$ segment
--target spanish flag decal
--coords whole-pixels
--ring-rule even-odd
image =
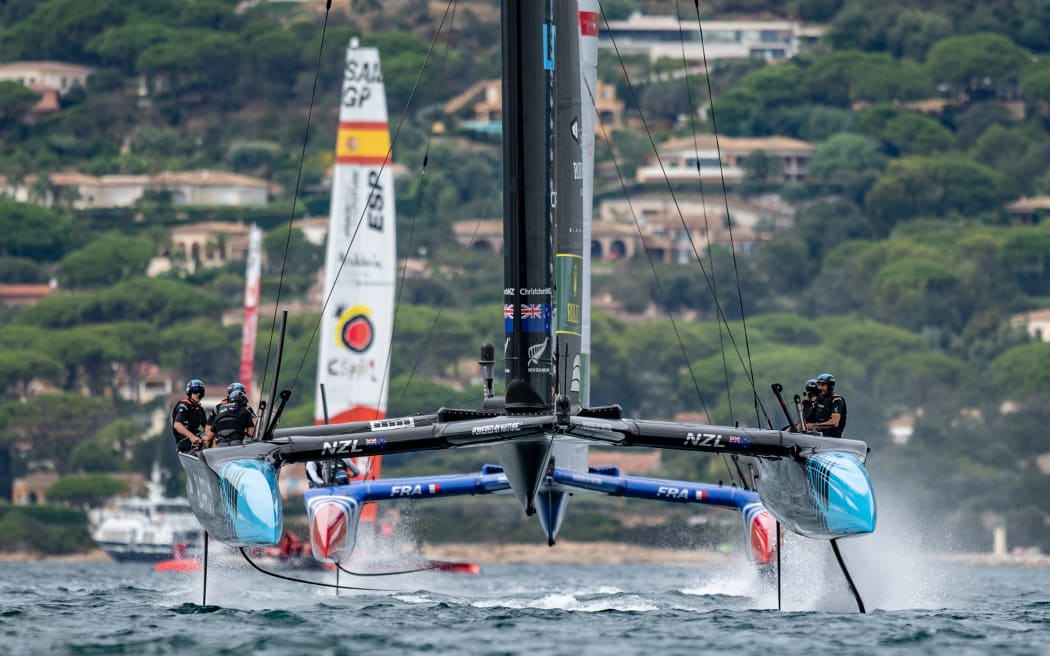
[[[390,151],[390,140],[387,122],[341,122],[339,126],[336,153],[336,163],[376,165],[382,165],[386,160]]]

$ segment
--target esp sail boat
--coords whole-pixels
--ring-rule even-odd
[[[355,37],[347,49],[340,109],[325,267],[324,300],[321,313],[315,424],[322,424],[380,420],[386,416],[395,302],[396,260],[395,208],[390,156],[391,148],[386,99],[378,52],[375,48],[361,48]],[[339,542],[338,526],[344,513],[340,501],[307,497],[313,551],[320,560],[331,560],[329,554]],[[373,480],[380,476],[382,455],[350,454],[354,466],[348,479],[355,482]],[[377,512],[374,503],[361,509],[360,520],[374,524]],[[324,469],[330,478],[331,465]]]
[[[362,505],[370,501],[511,491],[527,516],[536,515],[550,544],[556,540],[570,495],[577,491],[729,507],[741,513],[752,559],[768,562],[775,533],[769,514],[786,529],[806,537],[830,540],[873,532],[876,518],[874,492],[864,464],[868,450],[865,442],[767,429],[627,418],[618,405],[593,407],[588,396],[588,263],[585,236],[593,144],[588,154],[582,96],[595,86],[586,69],[597,59],[588,52],[598,31],[595,2],[530,2],[503,0],[504,281],[503,396],[492,391],[497,347],[482,345],[481,363],[487,396],[479,409],[440,408],[429,414],[267,430],[260,442],[206,451],[199,458],[179,455],[187,473],[188,494],[199,518],[214,538],[239,546],[271,544],[280,537],[283,514],[277,487],[278,472],[285,463],[492,445],[500,462],[476,474],[367,481],[321,492],[342,505],[343,517],[332,529],[340,535],[335,557],[349,558]],[[751,458],[757,490],[625,476],[611,468],[588,469],[587,450],[589,444],[681,450]]]

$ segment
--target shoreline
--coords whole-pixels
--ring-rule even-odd
[[[691,550],[654,547],[614,542],[583,542],[561,541],[552,548],[544,544],[512,543],[449,543],[439,544],[423,543],[420,551],[427,559],[475,563],[481,565],[506,564],[597,564],[610,565],[633,564],[656,564],[689,566],[744,562],[743,554],[736,552],[726,553],[709,549]],[[1050,567],[1050,555],[1034,554],[998,555],[990,553],[937,553],[925,555],[927,559],[967,565],[998,566]],[[90,551],[63,555],[47,555],[29,551],[0,552],[0,563],[50,562],[55,563],[106,563],[117,562],[99,548]]]

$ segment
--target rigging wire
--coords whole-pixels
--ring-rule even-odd
[[[326,296],[317,321],[314,326],[299,363],[292,384],[293,388],[301,375],[309,351],[318,333],[322,319],[334,292],[349,255],[370,203],[376,191],[374,187],[370,191],[357,222],[349,244],[341,260],[331,287]],[[437,41],[450,9],[454,4],[456,0],[449,0],[439,28],[430,44],[428,50],[398,121],[396,128],[391,138],[391,142],[383,162],[379,170],[380,176],[391,159],[392,150],[396,144],[402,128],[407,118],[408,110],[412,103],[421,82],[422,76],[430,61]]]
[[[324,43],[331,8],[332,0],[327,0],[316,64],[315,68],[307,119],[298,168],[283,256],[273,314],[266,357],[260,387],[261,393],[265,393],[266,382],[273,345],[274,334],[276,330],[277,318],[292,233],[292,228],[301,182],[306,150],[308,143],[313,110],[315,103]],[[276,400],[271,399],[271,404]]]
[[[683,75],[689,112],[690,132],[693,139],[694,155],[700,199],[707,245],[707,255],[711,269],[712,285],[713,294],[717,297],[717,275],[715,269],[715,262],[703,179],[696,124],[696,111],[693,101],[693,91],[689,79],[689,68],[686,55],[684,30],[679,30]],[[736,420],[730,384],[729,369],[725,346],[725,333],[721,322],[716,322],[718,333],[729,419],[731,423]],[[733,471],[725,454],[719,454],[721,460],[729,473],[730,479],[735,480]],[[682,23],[679,0],[675,0],[676,14],[679,24]],[[748,487],[747,482],[741,472],[740,476],[743,486]],[[705,75],[707,70],[706,52],[703,61]],[[739,473],[739,466],[734,455],[734,462]],[[735,246],[731,239],[731,247],[735,252]]]
[[[642,247],[653,274],[658,294],[671,322],[672,328],[690,374],[696,393],[705,413],[710,417],[710,411],[704,399],[694,372],[676,321],[670,309],[669,302],[657,272],[653,257],[646,245],[645,237],[642,233],[640,224],[629,195],[626,190],[626,183],[606,128],[602,125],[602,137],[612,156],[612,161],[622,188],[624,189],[628,207],[640,239]],[[592,91],[588,84],[587,91],[593,105],[595,101]]]
[[[411,220],[408,238],[405,250],[406,254],[410,253],[415,229],[419,214],[418,209],[427,181],[426,175],[433,136],[433,128],[428,130],[421,169],[418,176],[420,184],[417,194],[417,211]],[[447,37],[441,63],[439,81],[446,80],[448,56],[452,41],[456,8],[458,4],[455,0],[451,0],[451,15]],[[407,278],[408,262],[407,257],[402,267],[397,291],[395,295],[395,305],[391,328],[391,337],[402,305],[404,286]],[[388,348],[384,374],[380,379],[381,383],[376,408],[384,395],[392,366],[393,348]],[[443,19],[438,29],[439,35],[444,24]]]
[[[239,550],[245,560],[255,569],[260,572],[269,576],[283,580],[322,587],[333,588],[337,590],[353,590],[373,592],[398,592],[398,590],[390,589],[349,586],[293,577],[281,574],[264,568],[257,564],[249,555],[245,547],[240,547]]]
[[[451,292],[464,269],[457,268],[447,286],[443,286],[443,295],[438,306],[438,314],[431,323],[426,339],[417,351],[417,355],[410,370],[408,379],[402,389],[396,405],[390,406],[399,408],[409,388],[419,366],[422,362],[424,357],[429,351],[429,346],[433,339],[437,326],[441,319]],[[498,186],[494,185],[485,206],[485,211],[481,216],[488,216],[488,212],[495,197]],[[482,219],[479,218],[475,225],[471,238],[472,244],[480,228]]]
[[[713,302],[720,320],[725,325],[726,331],[742,366],[753,393],[757,408],[761,408],[763,414],[768,415],[758,395],[753,370],[746,362],[731,328],[721,303],[715,294],[711,276],[708,272],[698,251],[694,240],[684,221],[684,217],[676,195],[671,184],[654,138],[643,113],[641,116],[644,129],[655,154],[670,195],[677,210],[687,238],[708,287],[712,294]],[[628,88],[636,105],[641,106],[634,85],[626,68],[622,55],[610,28],[610,41],[616,54],[627,83]],[[602,15],[608,28],[608,19],[603,8]],[[624,186],[622,174],[617,165],[617,171]],[[636,227],[641,238],[641,231],[636,218]],[[747,352],[747,360],[750,361],[750,349],[748,345]],[[692,375],[692,368],[687,357],[687,362]],[[728,209],[728,198],[725,205]],[[684,344],[682,348],[684,353]]]
[[[759,413],[760,401],[756,385],[750,346],[749,336],[741,286],[738,259],[736,253],[732,221],[726,222],[730,237],[731,253],[737,289],[737,293],[744,341],[747,354],[748,372],[751,383],[755,406],[756,418],[760,425],[762,418]],[[716,152],[721,163],[721,157],[720,140],[717,125],[713,89],[709,74],[705,76],[707,83],[713,133],[715,138]],[[700,38],[700,45],[706,70],[707,55],[702,22],[700,17],[699,0],[694,0],[694,5],[696,9],[698,30]],[[719,170],[727,218],[729,215],[729,209],[724,170],[720,165]],[[768,414],[763,407],[762,412],[769,422]]]
[[[684,80],[689,111],[690,132],[693,138],[694,155],[696,163],[697,179],[707,245],[707,254],[711,271],[713,292],[717,297],[717,279],[707,207],[697,134],[696,119],[696,111],[693,101],[693,91],[689,79],[689,70],[686,54],[684,30],[679,31]],[[730,423],[736,419],[730,387],[730,381],[728,363],[725,351],[725,334],[721,322],[717,322],[720,348]],[[679,0],[675,0],[676,14],[679,24],[682,23]],[[703,62],[705,73],[707,70],[706,53]]]

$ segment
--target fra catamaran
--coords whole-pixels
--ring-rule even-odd
[[[741,513],[750,559],[761,564],[773,558],[777,524],[804,537],[830,540],[873,532],[876,518],[874,492],[864,464],[868,449],[865,442],[765,429],[627,418],[618,405],[594,407],[589,399],[589,247],[590,180],[593,169],[593,111],[581,110],[594,88],[598,13],[595,0],[535,2],[503,0],[504,281],[503,395],[494,393],[495,346],[483,344],[480,359],[487,394],[480,408],[440,408],[428,414],[387,418],[381,395],[357,417],[340,408],[326,425],[276,428],[276,418],[291,392],[284,390],[257,443],[209,450],[196,457],[180,454],[194,511],[211,537],[234,546],[270,545],[281,537],[283,513],[277,482],[281,467],[289,463],[379,456],[427,450],[492,446],[500,463],[469,475],[367,480],[307,492],[315,557],[344,563],[354,550],[356,527],[368,502],[511,491],[527,516],[537,516],[550,545],[555,543],[571,493],[584,490],[613,495],[728,507]],[[590,444],[681,450],[751,458],[756,490],[621,475],[613,469],[590,470],[586,453]],[[393,221],[393,205],[379,201],[389,149],[389,131],[372,124],[365,138],[347,139],[341,126],[341,149],[356,143],[357,154],[378,159],[357,167],[372,187],[366,199],[355,199],[345,229],[355,239]],[[390,327],[374,325],[372,310],[348,301],[331,306],[322,319],[326,339],[334,336],[351,352],[374,336],[378,345]],[[350,49],[343,104],[383,96],[377,56],[370,49]],[[372,372],[349,353],[331,363],[365,377]],[[329,254],[377,275],[382,267],[333,251],[331,234]],[[348,75],[368,68],[375,62],[374,75]]]

